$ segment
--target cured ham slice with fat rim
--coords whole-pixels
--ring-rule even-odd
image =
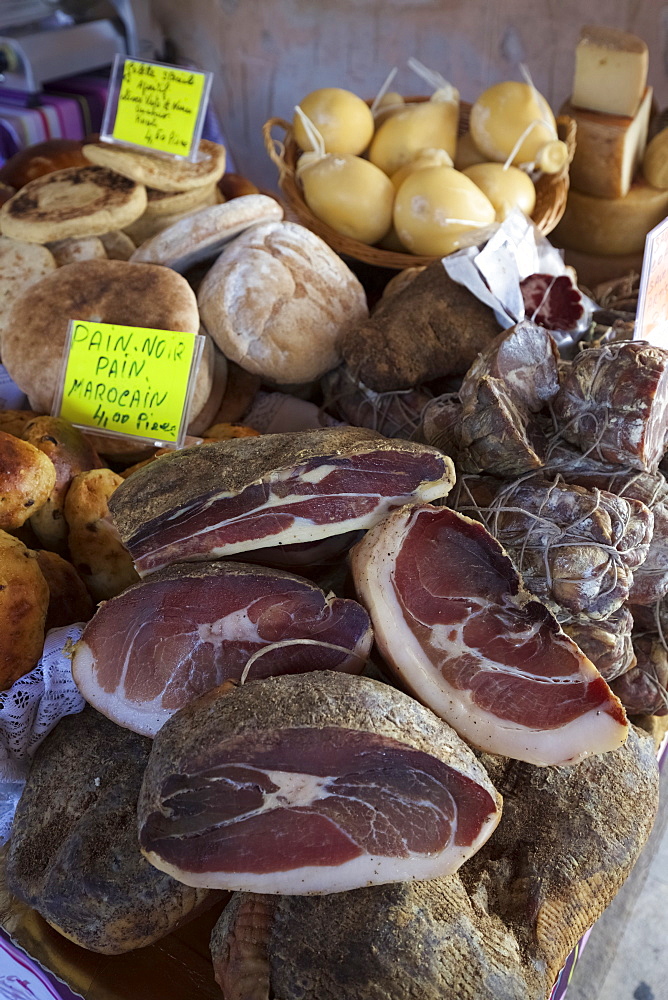
[[[451,724],[464,739],[480,749],[540,765],[568,764],[621,746],[629,731],[624,709],[593,665],[563,631],[548,609],[524,590],[519,575],[501,546],[482,525],[449,509],[420,504],[392,512],[352,550],[352,565],[358,596],[370,613],[377,643],[388,664],[416,697]]]
[[[117,724],[146,736],[154,736],[165,720],[196,697],[226,682],[320,669],[362,672],[373,640],[368,614],[356,601],[325,595],[314,583],[280,570],[223,561],[176,564],[160,571],[102,605],[87,624],[73,654],[72,670],[75,683],[88,702]]]
[[[390,510],[407,503],[433,500],[446,496],[454,482],[453,461],[435,448],[403,440],[387,439],[371,430],[347,426],[214,442],[181,450],[135,472],[116,491],[110,501],[112,517],[141,577],[175,562],[224,558],[249,550],[315,541],[372,526]]]
[[[471,751],[448,725],[406,694],[369,678],[329,671],[313,671],[308,674],[275,677],[246,684],[227,694],[218,688],[176,713],[155,737],[138,804],[140,848],[150,862],[187,885],[249,890],[271,894],[327,893],[409,879],[429,879],[454,872],[487,840],[501,817],[501,799]]]

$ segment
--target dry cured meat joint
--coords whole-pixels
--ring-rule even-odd
[[[0,321],[0,993],[70,1000],[610,1000],[611,977],[577,993],[587,939],[646,863],[648,838],[663,824],[659,793],[668,722],[668,92],[656,5],[641,2],[632,32],[612,1],[556,31],[553,12],[531,9],[521,0],[497,6],[485,46],[475,25],[492,15],[483,0],[444,11],[435,0],[410,8],[390,0],[391,39],[374,10],[356,4],[330,11],[312,1],[235,5],[141,0],[121,6],[27,2],[23,12],[0,9]],[[658,1000],[663,984],[650,968],[627,997]]]

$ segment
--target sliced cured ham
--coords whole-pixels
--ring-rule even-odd
[[[622,706],[593,665],[564,633],[548,609],[524,590],[519,575],[499,543],[481,525],[449,509],[422,505],[396,511],[369,532],[352,551],[353,574],[360,599],[369,611],[380,651],[404,684],[475,747],[539,765],[572,763],[623,744],[629,727]]]
[[[453,872],[487,840],[500,819],[501,800],[472,753],[446,723],[408,696],[376,680],[328,671],[315,671],[308,674],[275,677],[241,686],[228,695],[214,690],[174,715],[156,735],[138,804],[140,848],[151,863],[188,885],[293,894],[327,893],[408,879],[429,879]]]
[[[117,724],[152,737],[168,718],[187,703],[225,682],[319,669],[333,669],[357,673],[363,669],[371,647],[372,633],[367,613],[356,601],[328,597],[311,582],[281,571],[237,563],[175,564],[100,606],[75,649],[72,664],[74,680],[87,701]]]
[[[251,549],[313,541],[373,525],[389,510],[412,501],[430,500],[446,496],[454,480],[453,462],[433,447],[384,438],[371,430],[343,427],[230,440],[185,449],[143,468],[125,481],[112,498],[111,509],[116,524],[141,576],[171,563],[225,557]]]

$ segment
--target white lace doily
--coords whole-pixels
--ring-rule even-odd
[[[39,663],[32,671],[15,682],[8,690],[0,692],[0,844],[4,844],[9,838],[14,813],[25,782],[31,758],[38,746],[61,718],[82,711],[85,703],[73,680],[71,670],[71,647],[82,635],[84,624],[74,624],[63,628],[53,629],[47,633],[43,653]]]

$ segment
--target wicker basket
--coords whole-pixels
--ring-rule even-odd
[[[337,232],[313,214],[304,201],[302,189],[295,172],[296,164],[301,152],[294,139],[290,123],[280,118],[270,118],[263,127],[264,141],[268,154],[279,170],[279,186],[289,209],[300,223],[318,235],[340,254],[377,266],[394,269],[401,269],[431,262],[435,258],[385,250],[367,245]],[[564,213],[569,185],[567,165],[559,174],[541,176],[536,185],[536,204],[531,219],[545,235],[554,229]],[[570,164],[575,148],[576,123],[570,117],[562,116],[557,119],[558,136],[568,145]],[[459,134],[463,134],[468,128],[470,105],[462,103],[460,107]],[[274,138],[271,131],[278,127],[285,133],[282,141]],[[406,98],[407,103],[421,102],[429,99],[423,96]]]

